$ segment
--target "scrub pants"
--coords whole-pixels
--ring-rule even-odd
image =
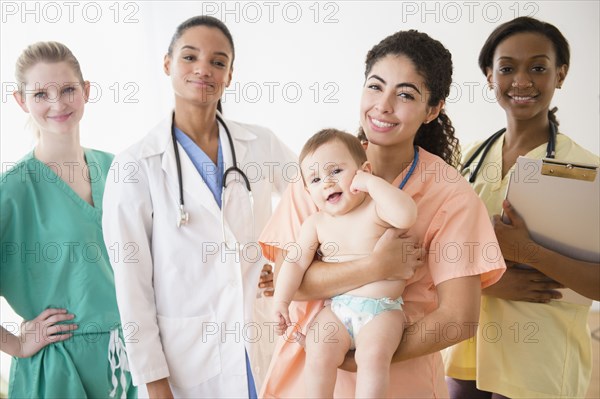
[[[128,369],[127,360],[124,350],[117,344],[117,351],[113,351],[113,361],[109,361],[109,349],[115,349],[115,343],[109,347],[111,341],[116,340],[117,335],[110,332],[103,332],[90,334],[78,334],[62,342],[50,344],[31,358],[12,358],[9,389],[8,397],[13,398],[124,398],[137,398],[137,389],[133,386]]]
[[[510,399],[502,395],[485,391],[478,390],[476,386],[476,381],[472,380],[462,380],[449,377],[446,377],[446,381],[451,399],[459,399],[463,398],[476,399]]]

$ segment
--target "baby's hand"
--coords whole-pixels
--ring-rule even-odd
[[[350,188],[351,192],[355,194],[359,192],[368,192],[368,188],[367,186],[369,179],[373,177],[373,175],[362,170],[358,170],[351,184]]]
[[[283,335],[291,324],[289,317],[289,304],[282,302],[276,302],[274,305],[275,322],[277,323],[275,330],[278,335]]]

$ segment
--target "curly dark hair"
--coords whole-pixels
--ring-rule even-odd
[[[368,52],[366,59],[365,79],[376,62],[388,55],[405,56],[411,60],[417,71],[424,79],[430,95],[428,105],[435,106],[449,95],[452,78],[453,67],[451,54],[441,43],[422,32],[414,30],[397,32],[385,38]],[[414,140],[415,144],[440,157],[447,163],[455,167],[459,164],[460,157],[459,140],[454,136],[455,131],[450,119],[442,108],[436,120],[426,124],[422,124],[418,130]],[[363,141],[367,139],[361,127],[359,133],[359,138]]]
[[[523,33],[537,33],[546,37],[552,43],[556,56],[556,66],[561,67],[565,65],[569,66],[570,62],[570,47],[568,42],[558,28],[551,24],[531,17],[518,17],[499,26],[489,35],[480,52],[478,60],[479,66],[485,76],[487,73],[487,69],[493,67],[493,59],[495,51],[499,44],[508,38],[516,34]],[[558,126],[559,123],[555,115],[557,108],[555,107],[549,110],[548,115],[549,120]]]

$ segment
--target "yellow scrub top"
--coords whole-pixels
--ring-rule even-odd
[[[506,300],[483,295],[482,299],[479,326],[476,338],[464,341],[448,349],[444,357],[446,373],[449,377],[465,380],[477,380],[478,389],[514,398],[559,398],[584,397],[590,381],[592,363],[590,334],[587,322],[589,307],[558,301],[542,304]],[[500,213],[512,170],[502,179],[502,150],[504,135],[491,146],[472,187],[484,202],[490,216]],[[599,164],[600,160],[597,156],[582,148],[565,135],[557,134],[555,159],[575,161],[583,163]],[[529,158],[540,159],[545,157],[546,143],[525,154]],[[463,150],[463,162],[473,154],[482,142],[477,142]],[[472,165],[463,172],[466,177],[480,159],[476,159]]]

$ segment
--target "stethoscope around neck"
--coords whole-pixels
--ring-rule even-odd
[[[464,172],[481,153],[479,160],[476,166],[469,175],[469,183],[474,183],[485,158],[493,145],[505,132],[507,128],[502,128],[483,142],[465,163],[461,166],[461,172]],[[550,120],[549,137],[546,149],[546,158],[554,159],[555,153],[557,130],[557,125]]]
[[[227,180],[228,176],[236,173],[243,181],[247,194],[253,221],[252,231],[254,232],[254,202],[250,182],[245,173],[238,167],[235,149],[230,131],[227,125],[218,113],[216,116],[216,120],[225,130],[229,145],[232,157],[232,165],[224,171],[222,178],[221,203],[221,221],[223,232],[223,239],[225,244],[229,247],[226,240],[224,208],[225,204],[225,194],[228,184]],[[179,193],[179,201],[177,227],[186,226],[189,222],[189,213],[185,210],[183,190],[183,180],[180,157],[176,138],[175,131],[174,114],[171,129],[172,139],[176,162],[178,179]]]

